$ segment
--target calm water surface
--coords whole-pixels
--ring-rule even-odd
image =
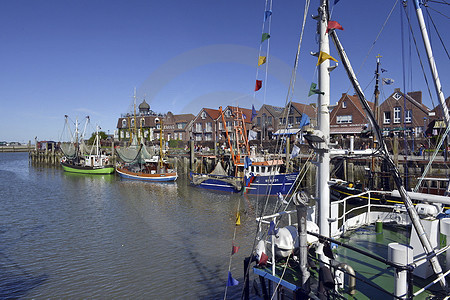
[[[236,227],[236,245],[241,246],[239,252],[232,257],[231,272],[242,284],[228,289],[228,298],[240,298],[243,279],[242,259],[250,254],[255,230],[255,200],[239,195],[218,194],[191,187],[185,178],[181,178],[174,184],[157,184],[141,182],[123,181],[114,175],[80,175],[65,173],[61,169],[29,165],[27,153],[0,153],[0,298],[46,299],[51,298],[118,298],[173,299],[223,299],[227,276],[234,231]],[[235,216],[239,205],[241,214],[241,226],[235,227]]]

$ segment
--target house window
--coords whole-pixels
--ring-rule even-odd
[[[202,123],[196,123],[195,131],[197,132],[201,132],[202,130]]]
[[[179,129],[183,129],[183,123],[177,123],[177,128]]]
[[[405,123],[411,123],[412,121],[412,110],[405,110]]]
[[[383,124],[390,124],[391,120],[391,112],[389,111],[385,111],[383,115],[384,115]]]
[[[227,118],[228,117],[231,117],[231,110],[227,110],[225,114]]]
[[[124,119],[122,121],[122,127],[125,128],[127,127],[127,121],[128,120]]]
[[[223,130],[223,123],[221,122],[219,122],[219,130]]]
[[[131,118],[131,127],[134,127],[135,121],[134,117],[132,120]]]
[[[297,115],[296,120],[295,124],[296,122],[296,124],[300,124],[301,120],[301,117],[298,117]]]
[[[342,116],[337,116],[337,123],[339,124],[352,123],[352,115],[340,115]]]
[[[206,118],[206,113],[204,110],[201,115],[201,118],[204,119]]]
[[[257,117],[257,125],[260,126],[261,124],[261,117]]]
[[[394,107],[394,123],[400,123],[401,119],[401,108],[399,107]]]
[[[209,122],[205,124],[205,131],[208,132],[212,132],[212,124],[213,123]]]
[[[212,134],[211,133],[207,133],[206,135],[205,133],[205,140],[208,141],[212,141]]]
[[[272,124],[272,116],[268,116],[268,123]]]
[[[145,126],[145,120],[146,119],[142,118],[140,120],[140,126],[143,127]]]
[[[202,141],[202,135],[201,134],[197,134],[196,136],[195,134],[195,140],[198,141]]]
[[[342,104],[342,108],[346,108],[347,107],[346,102],[347,101],[343,101]]]
[[[279,118],[279,123],[280,125],[283,124],[283,118]]]
[[[183,133],[181,132],[178,134],[179,140],[183,140]]]
[[[291,125],[293,124],[293,119],[295,119],[291,116],[289,117],[288,118],[288,124]]]
[[[231,130],[232,128],[232,122],[230,121],[226,121],[226,126],[228,130]]]

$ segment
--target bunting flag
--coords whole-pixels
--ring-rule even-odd
[[[309,116],[304,113],[303,112],[300,122],[300,126],[299,124],[300,128],[301,128],[305,126],[310,124],[310,120]]]
[[[320,51],[319,57],[318,58],[318,62],[316,66],[318,66],[324,62],[325,60],[330,59],[336,62],[338,62],[337,60],[328,54],[324,52]]]
[[[253,103],[252,105],[252,109],[251,122],[257,115],[257,113],[256,108],[255,110]]]
[[[260,256],[258,264],[259,266],[266,265],[269,257],[263,252],[262,251],[261,258]]]
[[[316,83],[311,83],[310,89],[308,95],[308,97],[315,94],[320,94],[324,95],[324,92],[319,91],[321,90],[316,89],[317,85]]]
[[[261,43],[270,38],[270,34],[266,33],[263,33],[262,36]]]
[[[275,224],[274,221],[271,221],[269,226],[268,235],[276,235],[278,233],[278,229],[275,228]]]
[[[232,246],[232,254],[231,252],[232,255],[238,252],[240,248],[240,247],[233,245]]]
[[[272,11],[271,10],[267,10],[266,12],[265,10],[265,21],[272,15]]]
[[[381,68],[381,72],[383,73],[388,71],[388,70]]]
[[[227,287],[235,286],[239,284],[239,281],[238,281],[232,277],[230,270],[228,273]]]
[[[328,31],[332,29],[337,29],[344,30],[342,26],[336,21],[329,21],[327,25],[326,33],[330,32]]]
[[[291,159],[297,157],[299,155],[300,149],[297,145],[294,145],[292,152],[290,156]]]
[[[255,89],[255,91],[257,91],[261,89],[262,85],[262,80],[256,80]]]
[[[236,219],[236,223],[234,224],[238,225],[241,225],[240,217],[240,213],[238,211]]]
[[[248,137],[248,141],[256,140],[257,138],[257,132],[252,130],[249,130]]]
[[[382,83],[385,85],[390,85],[394,83],[394,80],[390,78],[382,78]]]
[[[266,63],[266,56],[259,56],[258,62],[258,66],[260,66],[265,63]]]
[[[246,155],[244,162],[244,168],[247,169],[250,165],[251,167],[252,163],[251,159],[247,156]]]

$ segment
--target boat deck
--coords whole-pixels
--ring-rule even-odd
[[[393,299],[394,285],[394,269],[381,262],[342,246],[333,245],[333,253],[338,263],[345,263],[349,265],[354,269],[356,276],[356,292],[354,295],[344,294],[350,299],[382,299],[383,297]],[[338,240],[343,243],[369,252],[382,259],[388,257],[388,243],[406,243],[409,235],[410,228],[384,224],[383,233],[376,233],[374,225],[362,227],[356,230],[349,231],[346,235]],[[276,264],[275,276],[272,275],[271,266],[253,268],[254,274],[274,282],[269,292],[270,293],[279,283],[278,294],[286,295],[290,293],[298,291],[300,286],[300,275],[297,261],[290,260],[285,269],[285,261],[281,261]],[[433,299],[433,295],[438,299],[444,294],[438,283],[431,288],[431,291],[426,291],[413,298],[416,299]],[[414,276],[413,281],[414,286],[413,291],[415,292],[432,281],[432,278],[425,280],[418,277]],[[311,278],[312,290],[317,289],[318,273],[318,269],[311,271]],[[346,279],[345,285],[345,289],[348,289],[348,279]],[[282,275],[283,279],[279,280]]]

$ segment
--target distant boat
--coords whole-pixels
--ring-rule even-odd
[[[166,182],[175,181],[178,177],[177,172],[168,162],[163,156],[164,154],[162,147],[162,129],[163,125],[158,118],[155,121],[160,124],[161,131],[160,132],[160,140],[159,155],[150,154],[155,150],[148,151],[142,140],[138,146],[136,135],[134,135],[131,145],[129,147],[121,148],[117,148],[116,151],[121,161],[115,169],[121,178],[135,180],[159,182]]]
[[[61,148],[64,154],[60,162],[64,171],[73,173],[90,174],[110,174],[114,172],[114,167],[110,162],[109,157],[101,152],[99,135],[97,126],[94,143],[89,152],[88,146],[84,142],[84,135],[85,131],[80,135],[78,128],[78,120],[75,123],[75,132],[71,134],[73,141],[69,143],[62,143]],[[68,124],[68,116],[66,115],[66,121],[67,129],[70,131]],[[86,119],[85,129],[90,120],[88,116]]]
[[[234,148],[227,128],[225,127],[228,144],[230,148],[231,159],[229,167],[226,172],[220,161],[216,163],[215,169],[210,173],[190,173],[191,184],[198,187],[207,189],[234,193],[239,192],[243,192],[250,195],[287,195],[297,179],[298,172],[287,173],[282,170],[285,165],[284,161],[280,159],[267,159],[264,157],[258,157],[255,153],[251,154],[246,131],[243,112],[237,107],[234,111],[235,120],[234,125],[236,139]],[[218,110],[222,116],[223,124],[226,124],[221,106]]]

